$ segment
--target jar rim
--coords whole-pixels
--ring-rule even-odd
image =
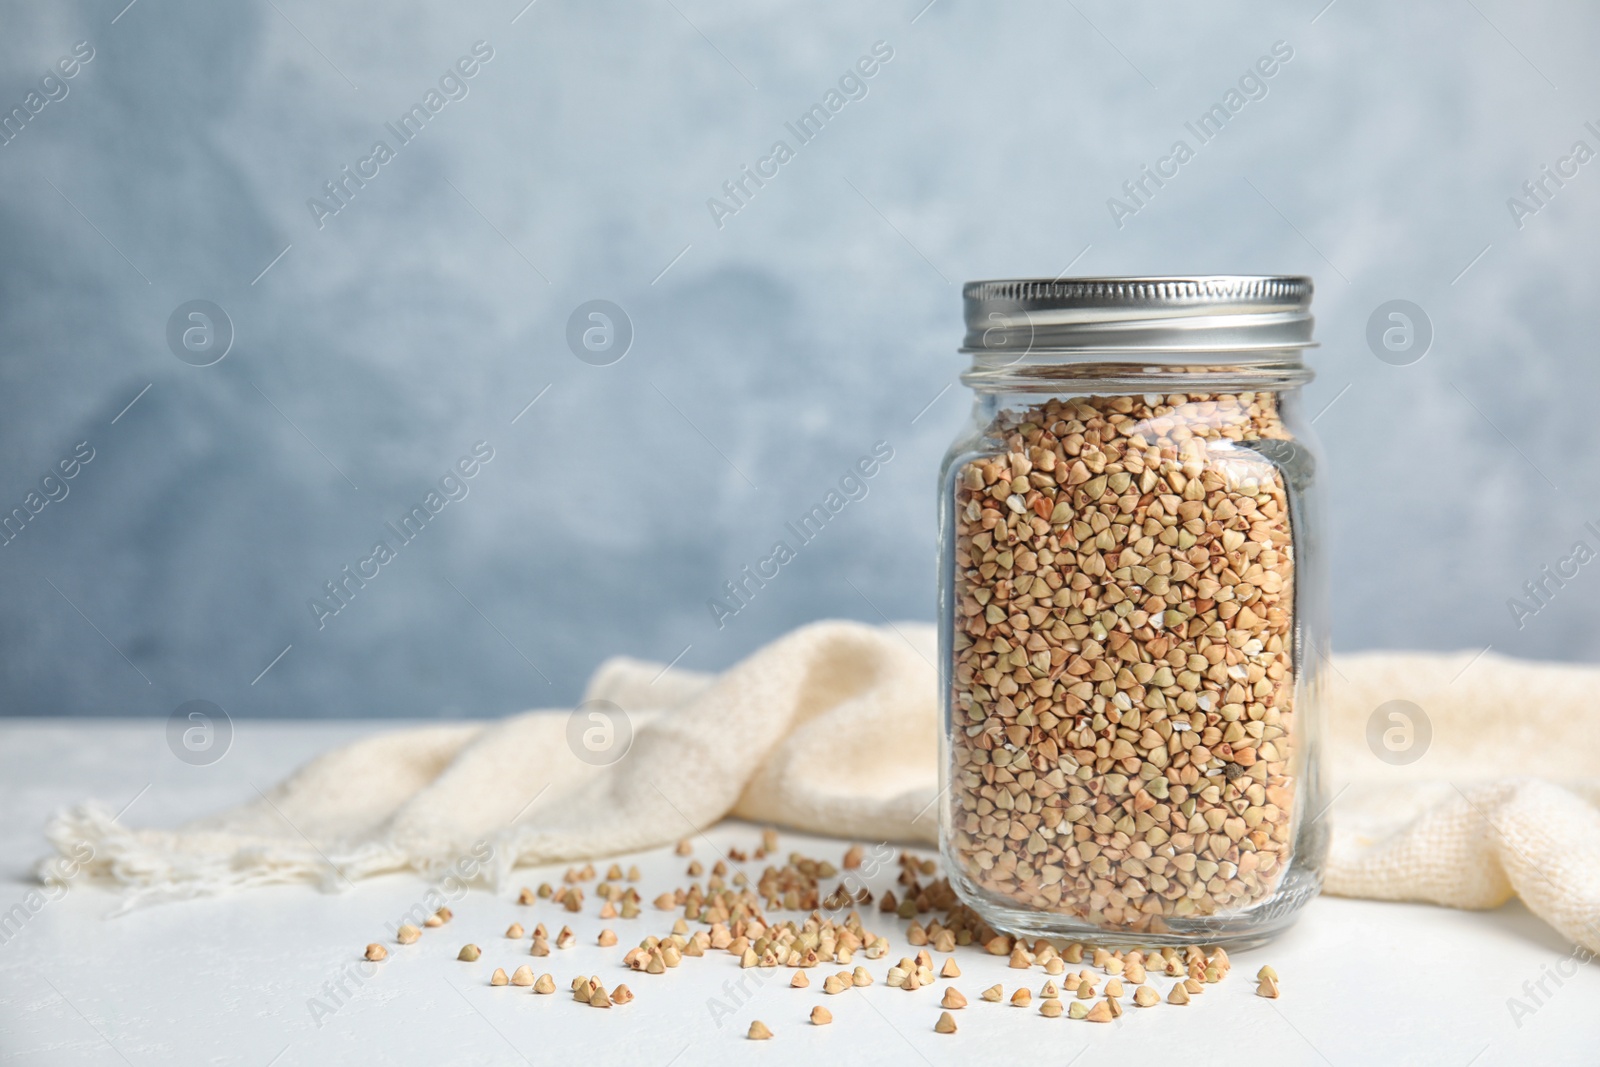
[[[1298,362],[1298,350],[1313,346],[1310,307],[1314,284],[1309,277],[1293,275],[1193,275],[990,280],[967,282],[963,288],[966,333],[962,351],[978,357],[974,365],[1000,359],[1016,360],[1033,353],[1079,354],[1103,362],[1114,355],[1181,356],[1186,363],[1203,362],[1206,353],[1226,354],[1226,363],[1239,363],[1241,353],[1275,353],[1274,363],[1287,357]]]

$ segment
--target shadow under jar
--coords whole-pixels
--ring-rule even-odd
[[[1327,658],[1314,441],[1301,413],[1300,386],[1312,378],[1300,355],[1311,343],[1311,280],[1300,277],[1212,276],[973,282],[964,291],[973,417],[948,454],[941,473],[942,852],[958,895],[993,926],[1010,932],[1104,944],[1257,944],[1286,927],[1319,887],[1327,837],[1318,752],[1320,668]]]

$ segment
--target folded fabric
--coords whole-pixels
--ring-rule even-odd
[[[1600,668],[1521,661],[1489,654],[1370,653],[1333,659],[1326,735],[1333,793],[1331,844],[1324,889],[1337,895],[1428,902],[1473,910],[1497,907],[1515,895],[1569,940],[1600,953],[1600,718],[1594,711]],[[1408,731],[1412,762],[1388,763],[1381,755],[1388,730]]]
[[[879,628],[833,620],[804,626],[715,677],[618,657],[597,670],[578,709],[529,711],[494,723],[420,727],[383,734],[323,754],[257,800],[173,830],[130,830],[112,821],[110,810],[93,802],[57,816],[46,829],[52,843],[67,856],[85,839],[95,848],[88,872],[124,885],[128,905],[280,882],[307,882],[336,890],[361,877],[406,870],[433,875],[465,855],[489,856],[479,877],[499,886],[516,866],[594,858],[667,844],[730,816],[845,838],[935,843],[938,830],[938,735],[934,630],[918,623]],[[1574,942],[1600,952],[1600,719],[1590,711],[1600,669],[1513,661],[1499,656],[1406,654],[1340,656],[1330,664],[1327,732],[1333,831],[1325,888],[1336,894],[1479,908],[1496,907],[1515,895]],[[1402,730],[1406,744],[1396,753],[1392,729]]]

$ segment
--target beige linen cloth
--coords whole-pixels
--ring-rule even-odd
[[[529,712],[491,723],[426,726],[386,733],[325,753],[254,802],[171,830],[127,830],[93,802],[55,817],[46,832],[63,855],[92,844],[91,873],[124,885],[129,904],[280,882],[310,882],[335,890],[363,876],[406,870],[432,875],[486,843],[495,851],[481,878],[500,885],[514,866],[599,857],[667,844],[730,816],[857,840],[936,842],[938,822],[934,630],[914,623],[881,628],[830,620],[800,628],[716,677],[618,657],[597,670],[584,697],[624,708],[633,737],[614,714],[608,750],[606,724],[580,707],[571,737],[567,710]],[[1341,895],[1491,909],[1516,895],[1567,938],[1600,952],[1600,668],[1520,662],[1495,656],[1408,654],[1345,655],[1332,661],[1326,733],[1333,833],[1325,889]],[[1365,739],[1373,711],[1392,699],[1415,702],[1431,722],[1431,743],[1415,762],[1397,767],[1377,758]]]

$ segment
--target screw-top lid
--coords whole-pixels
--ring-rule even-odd
[[[1311,279],[1303,276],[1218,275],[1183,277],[1086,278],[976,281],[964,285],[966,336],[962,351],[983,357],[1020,358],[1023,354],[1050,352],[1157,357],[1166,352],[1192,363],[1197,353],[1227,353],[1229,362],[1239,362],[1241,354],[1274,352],[1279,360],[1312,345]]]

